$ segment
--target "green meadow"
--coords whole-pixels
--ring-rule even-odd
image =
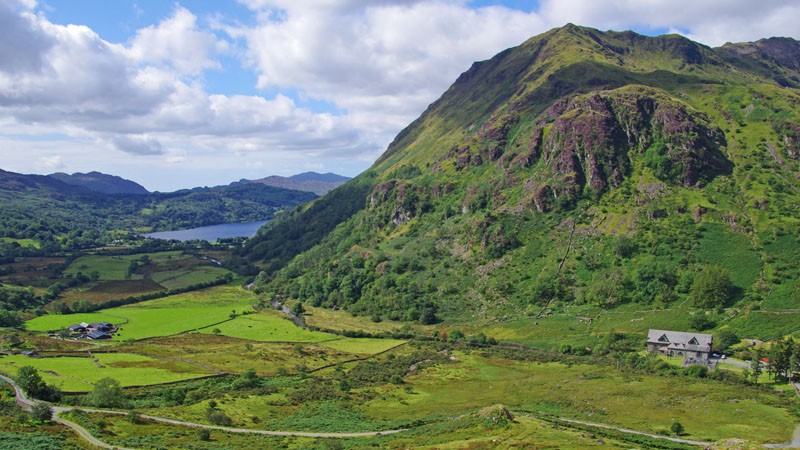
[[[90,391],[96,381],[108,377],[116,379],[123,386],[136,386],[174,382],[210,375],[213,373],[188,363],[170,360],[160,360],[140,355],[125,353],[97,353],[90,357],[67,357],[31,358],[19,355],[0,357],[0,370],[15,376],[20,367],[32,366],[38,369],[43,379],[48,383],[68,392],[77,392]]]
[[[165,336],[202,328],[228,320],[233,311],[240,313],[250,310],[256,301],[254,296],[237,286],[221,286],[200,291],[196,291],[120,307],[103,310],[97,313],[40,316],[25,323],[27,329],[34,331],[49,331],[61,329],[75,323],[105,320],[121,326],[115,338],[119,340],[135,340],[158,336]]]
[[[744,437],[753,442],[786,442],[790,439],[798,420],[774,401],[769,402],[763,391],[755,388],[734,386],[710,380],[626,374],[607,367],[578,364],[523,362],[457,353],[455,362],[428,368],[405,379],[414,389],[392,389],[360,408],[368,417],[385,419],[402,417],[421,419],[435,415],[456,416],[475,409],[499,403],[518,413],[546,414],[609,424],[652,433],[666,433],[674,421],[682,423],[689,438],[708,441]]]
[[[257,341],[290,342],[317,342],[335,339],[339,336],[326,333],[311,331],[298,327],[278,312],[269,310],[257,313],[239,316],[232,320],[227,322],[204,328],[199,332],[206,333],[221,334],[226,336]]]

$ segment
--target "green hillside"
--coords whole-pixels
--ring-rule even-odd
[[[138,233],[189,228],[226,223],[268,220],[277,212],[317,198],[316,194],[257,184],[248,184],[188,189],[170,193],[112,193],[92,191],[93,186],[77,185],[82,179],[71,179],[69,184],[51,176],[25,175],[0,170],[0,205],[3,213],[0,219],[0,237],[15,239],[34,239],[45,254],[66,250],[75,250],[106,244],[125,233]],[[12,255],[22,246],[6,245],[0,246],[0,256]]]
[[[262,291],[374,318],[498,327],[515,339],[540,344],[555,342],[542,327],[567,317],[629,317],[605,326],[589,319],[589,329],[556,342],[584,343],[589,334],[647,329],[648,320],[639,321],[635,311],[667,311],[666,320],[683,329],[706,310],[711,326],[766,339],[797,327],[800,277],[796,269],[800,234],[800,75],[798,68],[799,43],[791,39],[771,39],[713,49],[675,35],[647,37],[631,32],[605,32],[569,25],[546,33],[473,66],[396,139],[371,169],[338,189],[263,229],[238,255],[264,268],[258,286]],[[502,323],[520,320],[530,330],[510,332]]]

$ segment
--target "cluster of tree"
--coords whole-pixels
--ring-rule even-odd
[[[791,336],[774,340],[768,350],[756,349],[750,352],[751,362],[750,371],[746,373],[751,377],[754,382],[757,382],[761,373],[766,370],[770,377],[776,380],[788,381],[794,375],[800,373],[800,342],[796,342]],[[766,359],[766,364],[761,360]]]
[[[33,398],[50,402],[55,402],[60,399],[61,393],[59,389],[46,383],[41,377],[37,369],[31,366],[24,366],[19,368],[15,380],[18,385],[29,395]]]

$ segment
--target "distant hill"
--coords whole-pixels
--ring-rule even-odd
[[[271,176],[255,180],[249,180],[243,179],[238,182],[232,184],[245,183],[254,183],[283,188],[308,192],[312,192],[318,195],[323,195],[350,180],[350,178],[331,173],[322,174],[314,172],[306,172],[289,177],[275,176]]]
[[[276,212],[293,207],[316,198],[316,194],[252,183],[206,188],[187,189],[169,193],[106,193],[94,191],[84,186],[68,184],[53,176],[27,175],[0,170],[0,236],[11,238],[31,238],[48,243],[46,251],[57,251],[59,246],[69,249],[83,248],[96,242],[103,232],[116,231],[162,231],[228,223],[270,220]],[[69,236],[66,241],[56,243],[58,237]],[[100,178],[118,178],[98,174]],[[67,175],[69,180],[74,181],[73,177]]]
[[[71,175],[61,172],[50,174],[48,176],[59,180],[69,185],[82,186],[92,191],[107,194],[136,194],[143,195],[150,192],[138,183],[117,176],[100,173],[100,172],[93,171],[88,173],[74,173]]]

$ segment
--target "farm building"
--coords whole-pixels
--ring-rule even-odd
[[[88,328],[95,331],[108,332],[113,331],[113,326],[111,323],[107,322],[101,322],[99,323],[91,323]]]
[[[648,352],[657,352],[669,356],[685,357],[688,360],[692,360],[700,362],[707,362],[712,351],[712,335],[707,334],[662,330],[650,329],[648,333],[647,348]]]
[[[95,340],[100,339],[110,339],[111,335],[106,332],[105,332],[97,330],[89,332],[86,336],[87,338]]]

